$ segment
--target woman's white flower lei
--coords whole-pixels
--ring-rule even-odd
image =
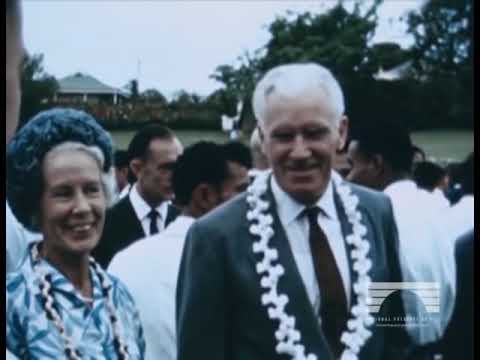
[[[31,247],[31,255],[33,263],[33,270],[39,273],[40,277],[40,293],[44,301],[44,307],[48,318],[53,322],[65,344],[65,354],[69,360],[81,360],[81,357],[77,349],[75,349],[74,343],[70,336],[67,335],[65,326],[54,304],[54,299],[51,293],[52,286],[50,277],[43,268],[38,267],[41,260],[39,248],[39,242]],[[114,344],[119,360],[129,360],[128,346],[123,341],[121,337],[121,331],[119,325],[119,320],[116,314],[111,297],[112,287],[113,287],[106,274],[99,264],[91,257],[90,262],[100,279],[102,290],[102,295],[104,296],[106,307],[109,313],[109,318],[112,325],[114,337]]]
[[[250,174],[254,179],[248,190],[247,201],[250,209],[247,214],[247,218],[250,223],[250,232],[256,239],[253,244],[253,251],[257,254],[263,254],[263,260],[257,263],[256,270],[261,277],[261,287],[266,290],[261,299],[262,303],[268,310],[269,319],[279,321],[278,330],[274,333],[277,341],[276,352],[280,354],[289,354],[293,360],[318,360],[316,355],[307,353],[305,347],[302,343],[301,333],[295,327],[295,317],[286,313],[285,308],[289,300],[288,295],[279,293],[277,285],[285,270],[281,264],[277,263],[279,251],[268,244],[274,234],[273,225],[273,217],[269,212],[270,204],[261,197],[267,192],[271,171],[255,171]],[[347,217],[353,228],[353,234],[347,236],[346,241],[352,246],[351,257],[354,261],[353,268],[359,279],[352,285],[357,301],[351,310],[352,317],[347,323],[347,328],[341,336],[341,340],[345,345],[345,349],[341,356],[341,360],[358,360],[358,353],[371,335],[371,331],[367,328],[374,324],[374,318],[369,314],[368,303],[370,302],[369,291],[370,278],[368,273],[371,268],[372,263],[368,256],[370,245],[364,238],[367,233],[366,227],[361,223],[362,217],[357,208],[359,200],[352,192],[350,187],[344,182],[338,174],[334,173],[332,178],[345,209]]]

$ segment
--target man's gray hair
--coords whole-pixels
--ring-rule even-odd
[[[265,117],[269,106],[274,99],[279,97],[283,99],[296,99],[308,97],[319,97],[326,98],[331,107],[335,122],[338,124],[345,111],[345,106],[343,93],[338,82],[329,70],[319,64],[311,63],[293,63],[295,64],[282,65],[274,68],[268,72],[260,81],[257,85],[253,97],[253,110],[258,122],[262,126],[265,121]]]

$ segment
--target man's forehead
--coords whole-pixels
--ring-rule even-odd
[[[305,98],[278,98],[267,104],[265,116],[265,121],[273,120],[281,118],[287,114],[292,115],[304,113],[309,113],[315,115],[315,118],[324,118],[333,121],[334,117],[333,107],[329,99],[324,97],[307,97]]]
[[[175,160],[180,154],[178,146],[173,139],[162,139],[154,139],[149,145],[147,152],[147,158],[153,159],[164,159]]]

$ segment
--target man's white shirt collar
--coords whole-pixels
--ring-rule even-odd
[[[273,195],[277,204],[277,208],[280,219],[283,219],[286,226],[290,225],[293,221],[297,220],[299,216],[305,208],[305,206],[295,200],[280,187],[274,175],[272,176],[271,181]],[[316,204],[329,219],[334,220],[338,220],[338,216],[334,200],[333,185],[331,178],[330,179],[326,190]]]
[[[152,209],[145,201],[140,195],[137,188],[137,183],[132,188],[129,195],[131,203],[137,216],[140,221],[142,221],[147,218]],[[168,209],[169,202],[163,201],[156,209],[159,214],[160,214],[160,218],[164,221],[166,220]]]

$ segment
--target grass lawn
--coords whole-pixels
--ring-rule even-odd
[[[412,137],[414,143],[424,149],[428,157],[443,161],[462,160],[474,149],[474,133],[470,131],[444,131],[436,130],[434,131],[417,132],[413,134]],[[203,140],[207,140],[222,143],[228,141],[227,135],[221,132],[209,131],[176,131],[177,134],[184,145],[187,146],[193,143]],[[113,131],[112,135],[118,148],[127,148],[127,147],[135,132],[133,131]]]
[[[413,142],[424,150],[428,156],[438,160],[447,161],[462,161],[468,154],[474,150],[474,131],[438,131],[434,131],[418,132],[413,134],[412,137]]]

